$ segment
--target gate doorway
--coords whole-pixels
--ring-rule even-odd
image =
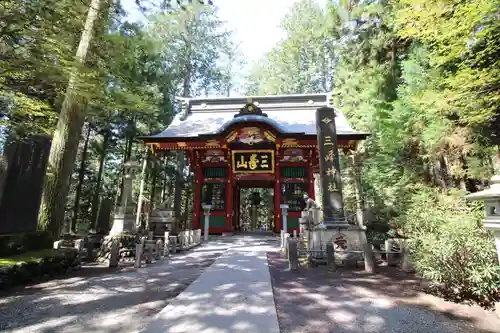
[[[274,227],[274,183],[270,181],[245,180],[237,182],[234,191],[234,200],[233,229],[237,232],[254,232],[273,231]]]

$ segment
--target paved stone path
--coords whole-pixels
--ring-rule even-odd
[[[449,303],[415,291],[414,281],[382,274],[367,276],[359,272],[331,272],[322,267],[296,272],[286,272],[286,263],[276,252],[277,241],[271,237],[236,236],[216,239],[186,254],[178,254],[171,260],[159,262],[148,267],[89,277],[73,277],[36,285],[11,295],[0,295],[0,331],[15,333],[27,332],[100,333],[281,333],[321,333],[470,333],[489,332],[500,333],[500,323],[493,314],[489,314],[477,308]]]
[[[478,307],[471,307],[445,301],[416,290],[420,284],[414,277],[395,270],[384,271],[381,267],[378,275],[368,275],[359,270],[330,271],[324,266],[293,272],[286,271],[287,264],[278,253],[271,251],[268,255],[281,333],[480,333],[500,333],[500,322],[493,313],[489,313]]]
[[[273,295],[266,252],[275,249],[276,241],[270,237],[240,236],[226,239],[231,243],[231,247],[210,267],[194,282],[159,313],[143,333],[228,333],[232,332],[251,333],[280,333],[279,329]]]
[[[32,286],[14,294],[0,295],[0,332],[23,333],[33,332],[82,333],[136,333],[147,326],[152,317],[168,304],[168,302],[188,286],[219,256],[226,250],[229,244],[217,242],[198,247],[189,252],[175,255],[169,260],[163,260],[141,269],[127,269],[123,271],[96,276],[86,276],[66,278]]]

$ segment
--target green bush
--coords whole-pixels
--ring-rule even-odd
[[[411,248],[417,272],[431,282],[431,288],[447,299],[463,303],[476,303],[486,308],[491,307],[495,301],[500,300],[500,267],[497,262],[493,236],[482,228],[482,209],[481,205],[467,203],[464,198],[465,193],[457,191],[442,195],[427,189],[423,189],[414,195],[413,199],[404,217],[399,218],[400,224],[411,239]]]

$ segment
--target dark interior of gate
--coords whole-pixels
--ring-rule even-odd
[[[315,198],[315,181],[318,171],[318,151],[315,114],[316,109],[329,105],[328,94],[312,94],[308,95],[264,96],[233,98],[217,98],[183,99],[183,110],[174,119],[171,125],[164,132],[142,138],[152,151],[159,153],[168,150],[184,150],[195,173],[193,228],[204,227],[203,204],[211,204],[209,232],[213,234],[242,231],[279,231],[282,227],[281,204],[288,204],[287,230],[299,230],[299,216],[304,207],[303,193]],[[340,112],[336,112],[337,143],[340,149],[355,149],[357,141],[365,138],[367,134],[354,131]]]

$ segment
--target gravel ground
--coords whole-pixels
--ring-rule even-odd
[[[370,276],[360,271],[329,271],[326,267],[304,268],[297,272],[288,272],[286,263],[277,252],[268,253],[269,266],[273,285],[273,289],[280,327],[282,333],[434,333],[459,333],[500,332],[500,322],[494,314],[477,307],[471,307],[447,302],[419,291],[420,281],[395,269],[380,268],[379,274]]]
[[[102,333],[127,333],[137,332],[146,326],[154,315],[163,309],[171,299],[175,297],[194,281],[225,249],[220,247],[200,247],[188,253],[175,255],[172,259],[160,261],[141,269],[126,268],[112,273],[88,274],[83,269],[80,275],[31,286],[19,291],[0,296],[0,332],[36,332],[81,333],[97,332]]]

